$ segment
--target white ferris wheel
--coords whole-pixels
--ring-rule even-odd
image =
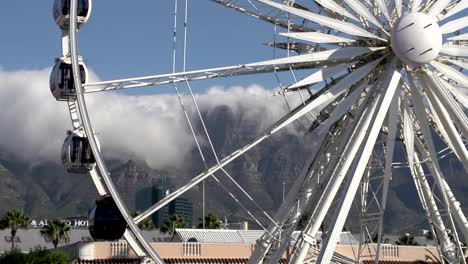
[[[465,74],[468,64],[468,35],[461,33],[468,24],[468,17],[462,14],[468,6],[468,0],[281,0],[214,0],[210,1],[279,27],[286,43],[273,43],[273,49],[287,49],[289,56],[246,64],[190,71],[172,73],[91,83],[86,66],[78,53],[77,32],[91,15],[92,0],[54,0],[54,17],[62,32],[62,57],[56,60],[50,83],[55,98],[68,104],[73,128],[64,143],[62,159],[67,171],[77,173],[90,173],[101,199],[90,213],[90,232],[95,239],[118,239],[123,235],[136,253],[146,261],[164,263],[139,230],[138,223],[207,178],[212,177],[219,183],[216,175],[230,176],[225,166],[291,123],[305,117],[311,124],[309,129],[321,146],[313,152],[274,216],[267,216],[269,223],[261,225],[266,232],[257,242],[249,263],[278,263],[287,248],[291,250],[290,263],[359,263],[364,244],[371,243],[375,250],[375,264],[379,261],[387,197],[393,169],[405,165],[409,170],[432,232],[437,238],[439,253],[446,263],[466,263],[461,245],[468,240],[468,222],[455,195],[447,182],[439,161],[448,154],[455,156],[468,173],[468,120],[464,110],[468,107],[468,79]],[[295,72],[312,70],[313,74],[281,87],[277,94],[286,98],[292,94],[300,95],[302,103],[249,143],[226,156],[217,158],[217,163],[139,215],[132,218],[113,183],[101,153],[87,110],[85,94],[168,84],[177,88],[177,82],[188,86],[205,132],[209,136],[190,86],[192,81],[253,74],[289,72],[295,77]],[[356,261],[333,253],[352,204],[356,199],[360,206],[361,231],[359,252]],[[331,219],[320,247],[315,238],[326,216]],[[395,145],[400,145],[404,150],[406,162],[394,162]],[[306,222],[299,237],[292,243],[292,233],[305,215]],[[436,140],[443,142],[445,149],[439,150]],[[189,126],[194,133],[190,118],[186,115]],[[255,216],[243,206],[257,222]],[[334,200],[340,201],[332,208]]]

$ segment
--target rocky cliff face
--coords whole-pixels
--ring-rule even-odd
[[[49,163],[33,164],[18,161],[4,152],[0,158],[0,214],[11,208],[22,208],[27,214],[39,217],[86,215],[97,196],[89,176],[85,175],[66,174],[60,164]],[[228,166],[226,170],[250,194],[260,206],[272,215],[281,203],[283,187],[288,191],[311,151],[316,145],[313,139],[292,130],[275,135]],[[184,168],[168,168],[161,170],[150,168],[145,162],[126,157],[119,160],[108,161],[111,174],[127,205],[132,210],[142,210],[151,204],[151,188],[153,180],[162,176],[171,178],[176,187],[180,187],[190,179],[204,170],[204,165],[199,157],[197,149],[193,149],[191,158],[184,161]],[[387,213],[386,232],[417,231],[426,224],[412,181],[407,170],[396,170],[392,182]],[[263,127],[238,113],[234,113],[229,107],[219,106],[204,114],[207,121],[208,130],[212,132],[212,140],[221,158],[240,147],[259,134]],[[206,209],[230,221],[248,220],[253,223],[244,210],[237,205],[226,191],[213,179],[206,180]],[[466,175],[460,167],[449,163],[447,158],[442,164],[448,172],[447,176],[462,204],[468,204]],[[223,184],[229,190],[265,224],[269,224],[259,211],[223,173],[217,173],[216,176]],[[184,194],[194,202],[194,223],[201,215],[201,185]],[[206,139],[202,139],[209,166],[215,164],[215,160],[207,143]],[[357,227],[358,220],[355,213],[348,220],[348,226]]]

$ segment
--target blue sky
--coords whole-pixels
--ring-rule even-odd
[[[152,0],[125,1],[120,0],[111,1],[93,1],[94,8],[91,18],[79,34],[79,49],[88,66],[103,80],[150,75],[171,72],[172,66],[172,48],[173,0],[158,1]],[[188,70],[224,66],[273,59],[273,50],[261,44],[273,41],[273,25],[255,19],[226,8],[207,0],[189,0],[189,37]],[[53,66],[53,59],[60,55],[60,31],[52,19],[52,8],[53,0],[28,1],[27,5],[20,1],[4,1],[0,18],[0,31],[2,35],[0,46],[0,67],[7,71],[39,69]],[[243,77],[193,83],[195,89],[202,91],[209,87],[216,85],[225,86],[259,84],[269,88],[275,88],[277,83],[273,75]],[[181,65],[183,26],[183,7],[186,0],[179,0],[178,52],[179,58],[178,70],[182,70]],[[167,86],[125,92],[130,94],[173,93],[173,87]],[[290,74],[282,74],[282,84],[293,82]],[[461,13],[455,17],[462,17]]]
[[[170,72],[172,67],[172,45],[173,1],[160,1],[148,0],[130,1],[115,0],[111,1],[94,1],[92,17],[79,33],[79,49],[89,68],[96,72],[100,78],[104,80]],[[272,49],[261,44],[273,40],[273,26],[238,13],[206,0],[189,0],[189,36],[188,69],[197,69],[237,64],[269,59],[273,58]],[[2,16],[0,16],[0,29],[2,33],[0,53],[0,67],[7,71],[39,69],[53,66],[53,59],[60,54],[60,31],[52,19],[52,0],[46,1],[28,1],[27,5],[20,1],[6,1],[2,5]],[[233,80],[222,80],[193,84],[200,89],[213,85],[247,85],[251,83],[260,83],[264,80],[273,85],[272,76],[259,77],[237,78]],[[183,7],[186,0],[179,0],[179,44],[182,44]],[[157,91],[172,92],[167,87]],[[143,90],[151,93],[155,88]],[[181,57],[182,49],[178,49]]]

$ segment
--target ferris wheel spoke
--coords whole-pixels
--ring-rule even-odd
[[[462,0],[459,2],[451,8],[450,8],[446,14],[439,16],[439,20],[444,20],[464,10],[468,8],[468,0]]]
[[[462,29],[468,26],[468,16],[467,16],[454,20],[452,20],[446,23],[440,27],[442,34],[449,34]]]
[[[341,203],[337,208],[336,212],[332,219],[332,224],[329,229],[327,237],[324,240],[320,254],[317,259],[317,263],[330,263],[331,258],[335,249],[339,237],[350,209],[352,201],[355,196],[375,144],[391,103],[397,91],[401,77],[400,73],[394,69],[395,64],[392,63],[385,73],[386,77],[379,87],[382,91],[377,103],[376,113],[373,117],[373,121],[368,130],[361,131],[360,133],[366,134],[365,140],[363,141],[364,145],[362,152],[357,158],[357,165],[347,182],[341,197]]]
[[[444,44],[442,47],[441,53],[443,53],[449,55],[460,57],[467,57],[468,55],[468,46],[460,45],[448,44]]]
[[[362,94],[366,89],[368,93],[374,87],[369,85],[367,82],[363,82],[359,87],[341,101],[338,104],[336,108],[326,120],[321,120],[321,126],[317,129],[319,129],[319,134],[327,133],[331,126],[341,119],[345,114],[349,112],[353,105],[355,105],[362,95]]]
[[[451,105],[443,104],[444,100],[446,102],[447,97],[438,89],[434,79],[426,74],[423,78],[423,80],[426,84],[426,93],[430,101],[433,108],[433,114],[438,119],[436,123],[441,131],[445,134],[445,139],[463,165],[466,171],[468,172],[468,152],[456,128],[449,115],[449,110],[453,116],[457,116]],[[466,138],[468,130],[466,117],[463,112],[462,120],[458,120],[459,127],[461,128]]]
[[[468,87],[468,79],[464,74],[445,64],[434,61],[430,64],[440,72],[449,78],[466,87]]]
[[[411,3],[411,12],[418,12],[418,11],[420,8],[422,1],[423,0],[412,0]]]
[[[373,39],[377,39],[382,41],[387,42],[387,40],[373,34],[368,31],[353,24],[339,20],[320,15],[310,12],[296,8],[284,5],[268,0],[257,0],[263,3],[267,4],[271,6],[298,16],[308,20],[341,32],[356,36],[364,37]]]
[[[382,13],[387,20],[388,21],[390,22],[391,20],[390,14],[386,3],[385,0],[374,0],[374,2],[375,2]]]
[[[468,40],[468,33],[464,33],[466,34],[462,34],[457,36],[450,37],[449,36],[448,41],[464,41]]]
[[[279,59],[226,67],[167,74],[157,75],[142,77],[91,83],[85,85],[85,92],[89,93],[152,86],[176,83],[181,82],[219,78],[264,73],[279,71],[288,71],[292,68],[297,69],[303,69],[314,68],[326,65],[332,65],[341,62],[352,61],[372,52],[385,49],[384,47],[375,48],[353,47],[346,47],[337,49],[302,55],[293,56]]]
[[[298,32],[294,32],[292,33],[280,33],[279,35],[291,38],[293,38],[310,42],[315,43],[328,43],[345,44],[356,42],[356,40],[329,34],[322,33],[318,32],[304,32],[296,33]]]
[[[450,4],[451,0],[437,0],[430,8],[428,12],[428,16],[429,15],[433,17],[435,17],[438,15]]]
[[[301,88],[310,86],[310,85],[322,82],[328,79],[329,78],[334,76],[341,72],[342,72],[354,66],[357,62],[354,63],[342,64],[334,66],[326,67],[322,68],[305,78],[299,81],[294,84],[287,87],[278,92],[279,93],[289,92],[294,91]]]
[[[331,11],[349,18],[357,22],[360,22],[358,18],[357,18],[349,12],[343,7],[338,4],[333,0],[315,0],[315,2],[328,9],[331,10]]]
[[[403,8],[402,0],[394,0],[394,4],[395,4],[394,8],[396,12],[398,17],[401,17],[402,16]]]
[[[336,99],[351,87],[369,74],[383,59],[383,57],[358,69],[344,78],[336,84],[313,100],[309,100],[305,105],[301,105],[277,122],[258,138],[224,158],[220,163],[212,167],[203,173],[195,177],[188,183],[178,190],[170,194],[148,209],[134,219],[137,224],[152,214],[208,177],[217,171],[223,168],[237,158],[269,137],[283,128],[311,111],[317,111]]]
[[[370,11],[362,2],[355,0],[344,0],[342,1],[349,5],[350,6],[352,10],[353,10],[362,17],[379,28],[387,35],[389,35],[389,33],[385,30],[383,26]]]
[[[421,131],[421,135],[424,139],[424,144],[417,144],[419,151],[425,153],[426,159],[431,160],[428,165],[442,195],[442,202],[448,212],[448,221],[452,228],[453,236],[458,244],[459,241],[456,228],[454,223],[452,214],[457,214],[458,210],[450,211],[458,206],[453,203],[456,202],[450,189],[447,184],[441,171],[435,149],[435,147],[428,122],[424,115],[425,108],[423,102],[423,100],[415,85],[414,79],[410,78],[411,101],[414,103],[414,113]],[[454,253],[453,246],[446,246],[447,252],[443,253],[450,263],[458,263],[457,257]],[[457,249],[461,251],[460,249],[456,244]],[[458,215],[454,218],[457,219]],[[450,240],[446,241],[450,243]],[[464,259],[462,259],[463,264]]]
[[[236,11],[255,18],[264,21],[281,27],[287,29],[297,32],[310,31],[315,31],[316,29],[307,26],[302,24],[297,24],[278,14],[274,14],[271,10],[262,10],[250,4],[246,6],[241,6],[236,3],[240,1],[216,0],[209,0],[217,4],[219,4],[232,9]]]
[[[464,60],[447,59],[440,61],[443,62],[448,62],[453,65],[457,66],[466,70],[468,70],[468,61]]]

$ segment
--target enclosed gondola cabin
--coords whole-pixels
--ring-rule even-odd
[[[50,80],[50,88],[53,95],[58,101],[75,101],[77,98],[76,92],[76,88],[74,83],[73,72],[71,62],[68,58],[59,58],[51,73]],[[86,84],[88,74],[86,65],[81,61],[79,63],[80,75],[82,84]]]
[[[96,162],[88,139],[83,133],[79,131],[69,132],[67,137],[63,144],[62,151],[62,159],[63,165],[66,171],[70,173],[86,173],[92,170],[96,166]]]
[[[71,0],[55,0],[53,8],[53,14],[56,24],[62,29],[68,29],[70,22],[70,8]],[[85,24],[90,16],[92,8],[92,0],[78,0],[77,19],[77,25],[79,29],[83,24]]]
[[[111,196],[106,196],[101,199],[96,201],[96,206],[89,211],[89,231],[94,240],[103,240],[107,241],[120,239],[123,235],[126,229],[127,225],[125,220],[120,212]]]

